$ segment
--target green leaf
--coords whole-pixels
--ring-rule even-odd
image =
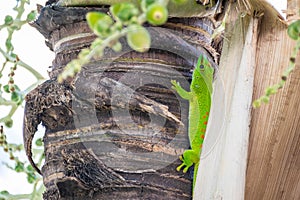
[[[267,103],[269,102],[270,98],[266,96],[265,96],[263,97],[262,98],[262,102]]]
[[[266,89],[265,92],[266,95],[269,96],[273,94],[276,94],[277,92],[277,90],[271,87],[270,87]]]
[[[148,7],[156,1],[154,0],[142,0],[141,3],[141,5],[145,7],[146,9]]]
[[[113,45],[112,48],[115,52],[120,52],[122,49],[122,44],[118,41],[119,42],[115,42],[117,43]]]
[[[11,51],[10,56],[16,60],[17,59],[17,55],[14,53],[12,52]]]
[[[11,95],[11,100],[18,103],[20,100],[21,102],[21,98],[20,95],[16,92],[12,92]]]
[[[261,102],[259,100],[255,100],[253,103],[253,107],[256,108],[260,107],[261,106]]]
[[[28,22],[30,22],[34,20],[35,20],[36,16],[36,12],[35,11],[31,11],[27,16],[26,22],[27,21]]]
[[[135,5],[131,3],[120,3],[116,4],[115,3],[112,7],[111,5],[110,11],[115,18],[120,20],[124,22],[125,22],[129,21],[132,17],[137,16],[139,13],[139,11]]]
[[[13,23],[13,18],[9,15],[6,16],[4,22],[5,20],[5,25],[9,25]]]
[[[10,93],[9,87],[8,83],[7,85],[4,85],[3,88],[6,93]]]
[[[28,173],[27,176],[27,181],[32,184],[33,183],[35,182],[37,178],[35,174],[33,173]]]
[[[4,190],[0,192],[0,194],[4,195],[8,195],[10,193],[8,191]]]
[[[42,138],[38,138],[35,143],[37,146],[43,146],[43,143]]]
[[[144,52],[148,50],[150,48],[151,40],[150,34],[148,32],[145,28],[139,25],[131,25],[131,26],[127,28],[130,30],[126,36],[128,44],[133,50],[140,52]]]
[[[105,15],[104,13],[96,12],[90,12],[88,13],[87,13],[86,17],[89,27],[93,30],[96,25],[100,19],[104,17]]]
[[[88,13],[87,13],[86,17],[89,27],[93,30],[96,35],[104,37],[108,35],[108,31],[110,27],[113,23],[113,21],[111,17],[103,13],[99,12],[90,12]]]
[[[168,17],[168,11],[166,7],[158,3],[155,3],[151,5],[147,8],[146,17],[147,20],[150,24],[155,25],[161,25],[165,23],[167,21]]]
[[[24,163],[23,163],[19,161],[16,163],[15,170],[17,172],[23,172],[24,170]]]
[[[9,128],[11,128],[13,125],[13,121],[10,117],[8,120],[7,118],[4,122],[5,126]]]
[[[29,164],[30,165],[27,165],[26,169],[28,170],[26,171],[33,172],[34,172],[34,168]]]
[[[289,37],[295,40],[297,40],[300,36],[300,20],[298,20],[294,22],[288,26],[288,30],[287,30]]]

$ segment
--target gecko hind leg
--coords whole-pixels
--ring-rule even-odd
[[[176,170],[179,171],[183,168],[183,173],[186,173],[190,167],[194,164],[198,163],[199,161],[199,157],[197,153],[193,150],[185,150],[182,157],[181,155],[180,158],[181,162],[182,160],[182,164],[177,167]]]

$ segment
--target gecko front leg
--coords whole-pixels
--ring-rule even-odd
[[[172,88],[174,90],[184,99],[188,100],[192,97],[191,93],[182,88],[180,84],[174,80],[171,80]]]

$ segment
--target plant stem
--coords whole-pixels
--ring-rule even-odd
[[[280,82],[274,85],[267,88],[264,95],[262,96],[258,99],[253,102],[253,107],[256,108],[260,107],[261,105],[261,103],[268,103],[269,101],[270,96],[275,94],[279,91],[278,90],[282,88],[287,80],[288,76],[291,74],[295,67],[296,63],[296,58],[297,54],[300,50],[300,37],[298,37],[296,44],[296,45],[294,48],[290,57],[289,65],[288,66],[282,74]]]
[[[20,60],[17,61],[16,58],[13,57],[7,53],[2,49],[0,47],[0,52],[7,60],[8,61],[12,63],[15,63],[20,66],[26,69],[30,72],[39,80],[44,80],[45,78],[38,72],[30,66],[24,62]]]

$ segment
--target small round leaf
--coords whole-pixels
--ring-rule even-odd
[[[11,128],[13,125],[13,120],[11,119],[6,119],[4,122],[4,123],[6,127]]]
[[[10,85],[4,85],[3,88],[6,93],[10,93],[9,86]]]
[[[34,20],[35,20],[36,16],[36,12],[35,11],[31,11],[27,16],[26,22],[27,21],[28,22],[30,22]]]
[[[111,17],[103,13],[99,12],[91,12],[87,13],[86,17],[89,27],[93,30],[95,34],[99,36],[103,36],[107,35],[107,32],[109,28],[113,23],[113,21]]]
[[[27,181],[32,184],[37,178],[35,174],[33,173],[28,173],[27,176]]]
[[[32,165],[28,164],[30,165],[27,165],[26,169],[28,170],[26,171],[33,172],[34,172],[34,167],[33,169]]]
[[[5,20],[4,20],[6,25],[9,25],[13,23],[13,18],[9,15],[8,14],[5,18]]]
[[[146,18],[149,23],[153,25],[161,25],[165,23],[167,21],[168,17],[168,11],[166,7],[158,3],[153,3],[155,4],[150,5],[147,10],[146,14]]]
[[[294,22],[288,26],[288,34],[290,37],[291,38],[295,40],[297,40],[300,36],[300,20],[298,20]]]
[[[139,11],[134,4],[130,3],[118,3],[113,5],[110,10],[112,14],[115,18],[119,19],[124,22],[128,21],[133,17],[138,15],[139,13]]]
[[[127,35],[127,41],[130,47],[134,50],[139,52],[143,52],[147,51],[150,47],[151,41],[150,35],[147,30],[143,27],[139,25],[131,25],[129,28],[130,30]]]
[[[261,102],[258,100],[257,100],[253,102],[253,107],[256,108],[260,107],[261,106]]]
[[[16,163],[15,170],[17,172],[23,172],[24,170],[24,163],[23,163],[19,161]]]
[[[0,192],[0,194],[5,195],[9,195],[9,192],[5,190],[4,190]]]
[[[21,100],[21,96],[16,92],[12,92],[11,95],[11,100],[15,102],[19,102]]]
[[[265,96],[263,97],[262,98],[262,102],[267,103],[269,102],[270,98],[266,96]]]
[[[37,146],[42,146],[43,144],[42,138],[38,138],[35,143]]]
[[[112,48],[115,52],[120,52],[122,49],[122,44],[118,41],[119,42],[115,42],[117,43],[113,45]]]

